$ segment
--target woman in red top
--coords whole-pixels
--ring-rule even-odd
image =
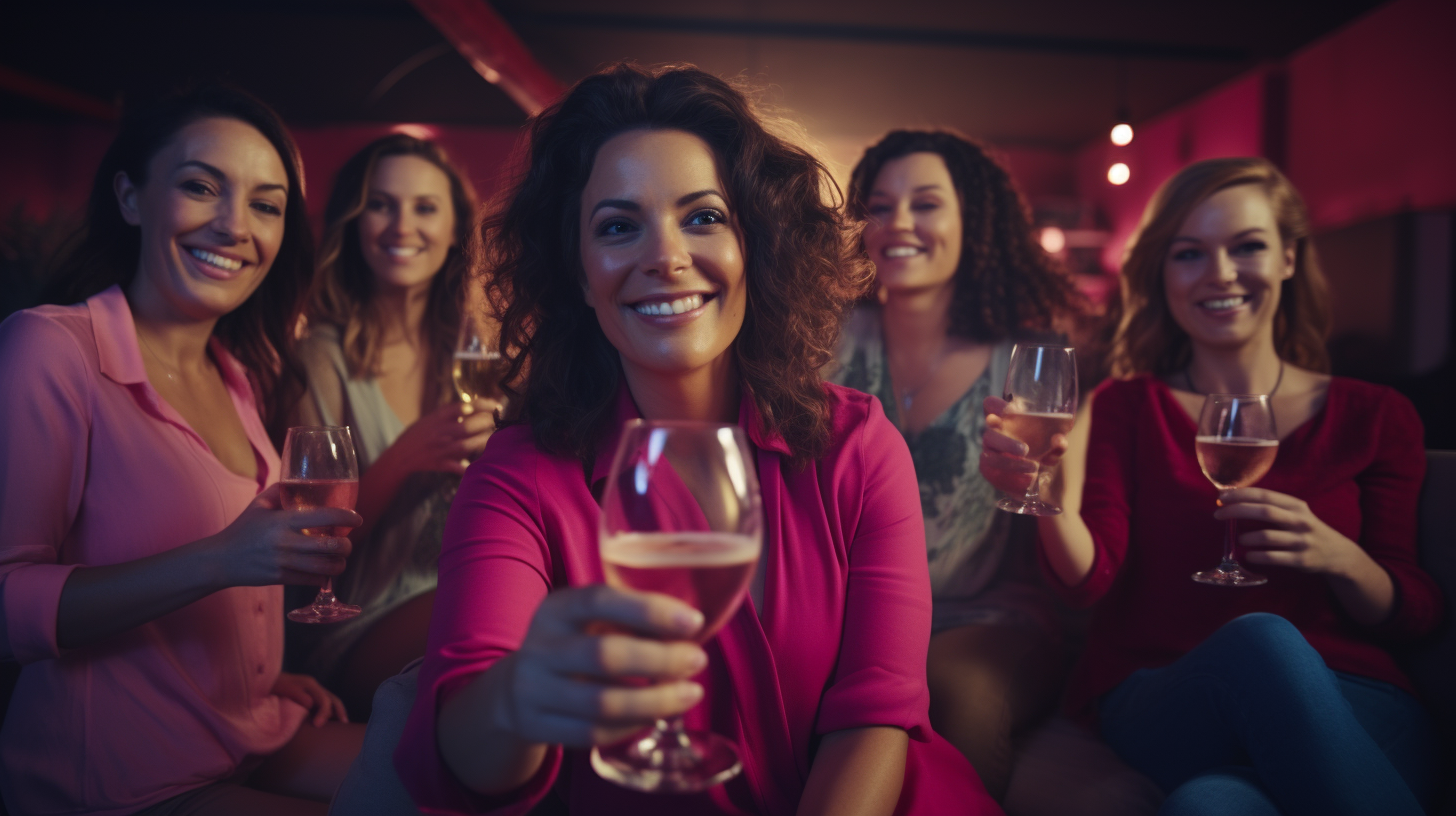
[[[1107,382],[1093,396],[1084,495],[1059,497],[1068,513],[1039,519],[1043,565],[1070,603],[1095,607],[1086,651],[1073,677],[1067,701],[1074,713],[1098,722],[1102,734],[1125,759],[1169,792],[1163,813],[1417,813],[1433,781],[1434,735],[1407,679],[1383,645],[1429,633],[1441,617],[1438,589],[1415,563],[1415,510],[1424,465],[1421,424],[1409,401],[1389,389],[1328,375],[1323,340],[1329,313],[1301,199],[1280,172],[1262,159],[1219,159],[1191,165],[1163,186],[1150,203],[1123,267],[1125,312],[1113,345],[1113,371],[1124,378]],[[1257,487],[1219,492],[1203,477],[1194,455],[1195,420],[1207,393],[1268,393],[1281,437],[1277,460]],[[1242,520],[1241,557],[1269,577],[1263,587],[1229,588],[1194,583],[1188,576],[1215,563],[1226,518]],[[1020,444],[989,430],[981,468],[1003,489],[1017,489]],[[987,412],[998,413],[1005,404],[988,399]]]

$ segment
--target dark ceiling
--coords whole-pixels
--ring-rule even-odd
[[[947,125],[1000,144],[1069,149],[1103,133],[1121,105],[1137,120],[1147,119],[1266,60],[1286,55],[1378,5],[1370,0],[1333,0],[1305,3],[1233,0],[1197,5],[1159,0],[1000,0],[970,3],[929,0],[740,0],[696,6],[662,0],[497,0],[493,4],[547,69],[568,84],[609,61],[692,62],[722,75],[743,75],[770,87],[770,98],[793,113],[821,140],[862,142],[896,125]],[[269,100],[294,123],[398,121],[517,126],[525,117],[501,91],[481,79],[406,0],[260,0],[238,3],[53,0],[0,6],[0,67],[111,102],[128,91],[213,76],[224,76]],[[0,119],[50,119],[72,116],[13,93],[0,90]]]

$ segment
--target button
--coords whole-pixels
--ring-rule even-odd
[[[265,667],[262,663],[257,666],[257,672],[260,676],[265,673]]]
[[[264,608],[263,604],[259,603],[256,608],[256,612],[259,614],[264,614]]]

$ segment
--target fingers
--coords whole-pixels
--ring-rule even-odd
[[[280,496],[281,486],[279,483],[274,483],[258,494],[250,504],[250,507],[254,507],[272,510],[282,509],[281,500]]]
[[[462,432],[473,437],[483,433],[487,433],[495,428],[494,408],[484,404],[474,408],[471,414],[462,416],[458,426]]]
[[[347,528],[359,527],[363,522],[362,517],[353,510],[334,507],[319,507],[311,509],[292,511],[288,524],[292,529],[300,531],[315,528],[336,528],[336,534]]]
[[[1287,494],[1261,488],[1250,487],[1226,490],[1219,492],[1219,499],[1222,504],[1227,505],[1245,503],[1252,503],[1265,504],[1290,510],[1298,510],[1307,506],[1303,501]]]
[[[987,396],[983,401],[983,411],[987,417],[1003,415],[1009,403],[1005,400],[995,396]]]
[[[666,595],[617,589],[602,584],[586,587],[563,590],[551,594],[538,610],[533,628],[539,625],[547,632],[560,635],[574,634],[583,630],[588,623],[599,621],[618,624],[648,636],[664,639],[686,639],[692,637],[703,625],[703,615],[688,605]]]
[[[628,677],[655,680],[675,680],[695,675],[706,665],[706,654],[697,644],[687,641],[659,641],[621,634],[612,634],[601,636],[579,634],[563,638],[550,638],[531,654],[538,664],[560,674],[583,675],[605,679]]]
[[[1286,509],[1268,504],[1244,503],[1226,503],[1213,513],[1214,518],[1221,520],[1233,519],[1265,522],[1286,529],[1296,529],[1307,532],[1308,527],[1301,516]]]
[[[1006,435],[997,429],[989,427],[990,420],[988,420],[988,428],[984,431],[982,440],[983,444],[983,450],[1019,457],[1025,457],[1030,451],[1026,444]]]
[[[704,689],[697,683],[685,680],[646,686],[629,686],[595,682],[580,677],[553,673],[527,671],[520,702],[524,710],[519,720],[524,727],[524,736],[533,741],[558,743],[574,747],[583,747],[614,742],[651,724],[654,720],[680,715],[701,701]]]

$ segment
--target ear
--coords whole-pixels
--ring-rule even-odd
[[[121,216],[126,223],[132,226],[140,226],[140,215],[137,207],[138,189],[124,171],[118,171],[113,180],[113,189],[118,201]]]
[[[1288,280],[1292,278],[1295,272],[1295,261],[1297,249],[1297,241],[1296,244],[1284,248],[1284,255],[1285,267],[1282,273],[1281,280]]]

